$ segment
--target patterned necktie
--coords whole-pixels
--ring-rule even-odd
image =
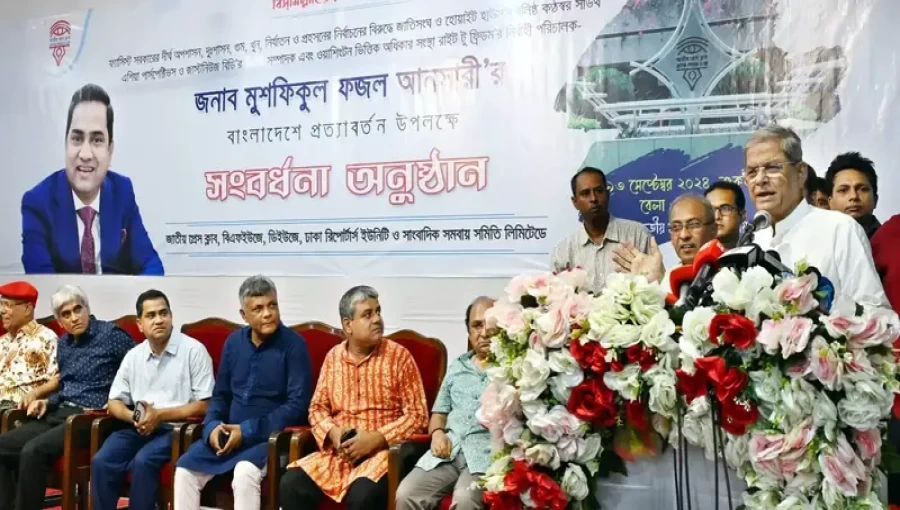
[[[96,214],[95,210],[89,206],[85,206],[78,210],[79,216],[83,222],[85,227],[81,243],[81,261],[82,273],[87,274],[96,274],[95,251],[95,244],[92,230],[93,224]]]

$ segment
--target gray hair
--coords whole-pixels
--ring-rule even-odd
[[[706,222],[715,221],[715,211],[709,200],[702,196],[691,194],[683,194],[678,197],[670,204],[669,215],[671,221],[672,213],[677,205],[683,202],[692,202],[699,203],[703,207],[705,219]]]
[[[344,293],[339,303],[340,320],[352,320],[354,316],[355,308],[358,303],[367,299],[378,299],[379,295],[377,291],[373,288],[368,286],[355,286]]]
[[[750,147],[766,141],[776,141],[780,142],[782,152],[787,159],[793,163],[799,163],[803,161],[802,145],[799,137],[794,131],[789,128],[773,124],[759,129],[752,134],[745,145],[745,151]]]
[[[247,298],[254,297],[265,296],[271,294],[277,294],[277,290],[275,284],[268,277],[261,275],[257,275],[247,278],[241,285],[239,291],[239,299],[242,306]]]
[[[66,305],[73,302],[77,302],[89,310],[90,308],[88,299],[86,294],[80,287],[68,284],[59,288],[51,297],[51,307],[54,316],[58,318],[61,309]]]
[[[486,303],[492,306],[496,301],[496,299],[486,296],[479,296],[474,299],[468,306],[466,310],[465,317],[465,323],[467,330],[469,329],[471,310],[478,304],[482,303]]]

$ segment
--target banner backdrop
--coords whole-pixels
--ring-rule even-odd
[[[880,213],[894,213],[897,196],[889,144],[897,138],[896,31],[889,21],[900,13],[895,2],[736,0],[395,1],[310,0],[173,1],[137,2],[137,7],[89,9],[4,25],[0,38],[4,48],[0,140],[9,164],[0,193],[2,231],[12,234],[0,253],[0,272],[76,272],[82,233],[63,171],[65,161],[67,109],[73,92],[90,82],[108,91],[115,113],[110,173],[125,177],[99,194],[99,253],[105,272],[178,275],[240,275],[263,267],[270,275],[503,276],[546,267],[551,246],[580,224],[570,202],[569,178],[584,164],[607,171],[613,214],[643,222],[662,244],[668,242],[667,205],[681,193],[699,193],[718,178],[741,183],[742,144],[753,129],[774,121],[793,127],[804,137],[807,159],[821,174],[839,150],[861,150],[882,173]],[[156,251],[160,265],[127,267],[110,258],[117,251]],[[149,246],[136,246],[145,229]],[[118,214],[128,216],[128,224],[112,222]]]

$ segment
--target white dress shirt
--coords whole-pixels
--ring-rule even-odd
[[[755,242],[764,250],[775,250],[780,256],[783,263],[793,270],[797,262],[803,259],[811,266],[816,268],[833,283],[837,295],[844,295],[862,304],[889,307],[888,301],[873,261],[870,244],[863,229],[854,218],[839,212],[814,208],[804,200],[784,219],[771,228],[759,231],[755,236]]]
[[[79,252],[80,254],[84,233],[86,226],[79,213],[79,210],[87,206],[92,208],[95,212],[91,231],[94,242],[94,258],[96,270],[96,274],[102,274],[100,235],[100,210],[99,212],[100,196],[99,192],[92,204],[86,204],[73,192],[73,198],[75,206],[75,211],[77,220],[78,234]]]
[[[159,409],[178,407],[193,402],[211,398],[214,385],[214,378],[211,358],[206,349],[199,341],[174,330],[165,351],[158,356],[152,352],[149,341],[144,341],[136,346],[127,353],[120,366],[110,390],[110,400],[120,400],[131,407],[138,401],[144,401]]]

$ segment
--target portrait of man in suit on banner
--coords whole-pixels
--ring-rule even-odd
[[[163,265],[145,229],[136,201],[132,180],[109,169],[114,147],[113,138],[113,109],[108,95],[99,85],[87,84],[73,95],[68,111],[66,133],[66,167],[51,174],[23,195],[21,204],[22,224],[22,262],[26,274],[62,273],[146,275],[164,275]]]

